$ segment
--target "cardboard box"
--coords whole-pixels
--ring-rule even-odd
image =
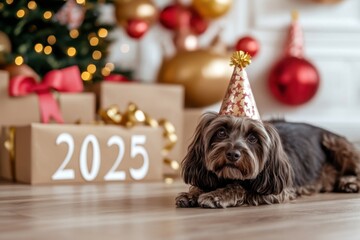
[[[22,183],[39,184],[80,183],[94,183],[114,181],[123,182],[163,180],[163,159],[161,152],[163,141],[161,128],[156,128],[141,126],[129,129],[122,127],[109,125],[105,126],[92,125],[44,124],[36,123],[21,127],[15,127],[14,170],[15,180]],[[3,161],[1,171],[2,176],[8,179],[12,177],[12,169],[8,151],[3,148],[1,152]],[[3,128],[2,140],[6,139],[9,128]]]
[[[178,138],[178,141],[175,146],[171,151],[168,156],[171,159],[179,162],[182,160],[183,142],[183,119],[184,97],[184,91],[183,87],[179,85],[159,84],[120,83],[108,82],[102,82],[96,86],[95,92],[97,93],[98,99],[98,104],[100,108],[107,108],[114,104],[119,106],[121,111],[125,110],[130,102],[134,103],[143,111],[149,114],[153,118],[157,120],[164,118],[171,122],[175,127]],[[166,174],[175,172],[170,167],[165,166],[164,170]]]
[[[9,83],[8,73],[4,71],[0,71],[0,126],[13,125],[23,125],[35,122],[40,122],[40,115],[38,97],[35,93],[24,97],[10,97],[8,94],[8,81]],[[95,118],[95,97],[93,93],[61,93],[58,98],[59,104],[63,118],[66,123],[74,123],[80,120],[81,122],[88,123],[92,122]]]

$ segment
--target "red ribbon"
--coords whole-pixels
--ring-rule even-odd
[[[72,66],[59,70],[53,70],[47,73],[44,77],[41,82],[37,82],[33,77],[19,75],[11,78],[8,90],[9,96],[16,97],[22,96],[26,96],[34,93],[38,95],[39,101],[39,105],[41,116],[41,121],[44,123],[48,123],[52,117],[56,122],[60,123],[64,122],[63,118],[61,114],[60,108],[53,95],[50,91],[55,90],[61,92],[83,92],[83,84],[80,75],[80,69],[76,66]]]
[[[108,82],[129,82],[129,79],[124,76],[120,74],[112,74],[110,75],[105,77],[104,80]]]

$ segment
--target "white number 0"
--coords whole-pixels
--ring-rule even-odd
[[[89,134],[84,140],[81,146],[79,162],[80,164],[80,171],[83,178],[87,181],[91,181],[95,179],[99,173],[101,162],[100,146],[96,136]],[[149,157],[147,152],[143,145],[146,141],[146,136],[142,135],[136,135],[131,137],[131,158],[135,158],[137,155],[141,155],[143,159],[143,164],[139,169],[131,168],[129,169],[131,177],[136,180],[141,180],[147,175],[149,168]],[[68,146],[68,151],[63,162],[57,170],[52,176],[52,180],[64,180],[75,179],[75,174],[74,169],[64,169],[70,161],[74,151],[74,139],[69,133],[61,133],[56,140],[56,144],[66,143]],[[108,181],[113,180],[126,180],[126,175],[125,171],[116,171],[120,164],[125,154],[125,145],[123,139],[118,136],[113,136],[107,141],[107,146],[117,145],[119,149],[117,157],[112,167],[104,177],[104,180]],[[93,153],[92,165],[90,171],[88,164],[87,157],[88,147],[90,143],[92,145]]]

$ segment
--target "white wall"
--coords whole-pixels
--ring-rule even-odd
[[[210,29],[200,38],[200,45],[206,46],[220,27],[224,27],[221,37],[226,44],[233,45],[238,38],[246,34],[250,34],[257,38],[261,45],[261,50],[247,70],[260,112],[264,118],[275,117],[284,117],[289,120],[310,122],[331,129],[347,136],[352,140],[360,142],[360,89],[360,0],[344,0],[337,4],[318,4],[310,0],[234,0],[234,5],[227,15],[217,20],[212,22]],[[270,94],[267,88],[266,80],[269,69],[283,52],[283,46],[290,20],[290,12],[296,8],[300,14],[300,22],[303,28],[305,41],[305,55],[319,70],[321,77],[321,83],[317,95],[308,103],[298,107],[288,107],[276,101]],[[128,38],[119,27],[114,35],[116,41],[112,47],[110,59],[123,68],[130,68],[135,70],[135,77],[146,82],[155,82],[158,68],[164,55],[171,54],[174,50],[171,44],[171,34],[157,24],[141,41],[134,41]],[[164,0],[157,0],[155,4],[161,8],[173,1]],[[127,54],[119,51],[124,44],[130,46],[130,50]],[[218,110],[218,104],[208,108],[214,110]],[[113,10],[110,8],[103,11],[108,13]],[[108,18],[109,22],[115,19]]]

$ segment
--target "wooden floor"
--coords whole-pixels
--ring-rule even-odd
[[[179,182],[174,184],[156,183],[117,184],[76,186],[72,185],[58,186],[39,186],[17,185],[5,183],[0,183],[0,239],[101,239],[127,239],[131,240],[142,239],[250,239],[312,239],[325,239],[329,240],[360,239],[360,194],[323,194],[310,197],[305,197],[292,203],[268,206],[221,209],[177,209],[174,205],[174,198],[178,192],[186,190],[186,186]]]

